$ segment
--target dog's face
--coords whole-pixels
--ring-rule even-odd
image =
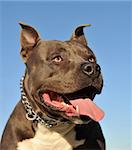
[[[76,115],[72,115],[76,109],[72,106],[72,102],[76,99],[83,99],[88,98],[92,100],[94,99],[95,95],[100,93],[102,89],[103,83],[100,66],[97,63],[96,58],[94,54],[87,44],[83,31],[83,26],[79,26],[75,31],[69,41],[59,41],[55,40],[51,41],[47,41],[41,40],[38,33],[33,27],[20,23],[22,28],[21,35],[21,54],[24,61],[26,65],[26,77],[27,75],[26,84],[26,89],[27,93],[34,102],[38,104],[42,112],[47,112],[51,115],[65,118],[70,120],[76,123],[80,123],[81,121],[80,116]]]

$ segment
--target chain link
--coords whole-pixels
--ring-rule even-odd
[[[29,102],[28,98],[27,98],[23,88],[23,84],[24,78],[23,76],[22,79],[20,81],[20,86],[21,94],[21,98],[22,100],[21,101],[23,104],[26,111],[26,118],[31,121],[34,121],[35,120],[39,123],[47,127],[48,128],[50,128],[56,125],[57,125],[57,121],[53,120],[52,118],[51,122],[52,120],[52,124],[49,124],[48,122],[48,118],[47,120],[48,116],[47,118],[43,119],[33,110],[31,104]]]

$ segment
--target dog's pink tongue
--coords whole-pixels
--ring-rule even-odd
[[[100,121],[104,116],[104,112],[91,100],[87,98],[88,99],[80,99],[72,100],[70,101],[72,105],[76,107],[77,106],[79,110],[78,109],[79,114],[88,116],[95,121]]]

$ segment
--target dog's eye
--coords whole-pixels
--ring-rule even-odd
[[[95,62],[95,58],[93,57],[91,57],[87,60],[91,63],[94,63]]]
[[[56,56],[51,60],[56,63],[61,63],[59,62],[63,61],[63,58],[60,56]]]

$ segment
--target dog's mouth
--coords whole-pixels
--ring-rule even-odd
[[[58,93],[51,91],[46,91],[42,89],[39,89],[38,96],[39,94],[39,99],[40,99],[42,104],[47,108],[51,110],[58,111],[56,112],[61,112],[67,116],[68,117],[72,117],[81,116],[81,115],[90,117],[91,119],[95,121],[99,121],[104,117],[104,113],[93,101],[93,99],[97,92],[95,88],[91,86],[92,87],[89,87],[85,88],[73,93],[63,94]]]

